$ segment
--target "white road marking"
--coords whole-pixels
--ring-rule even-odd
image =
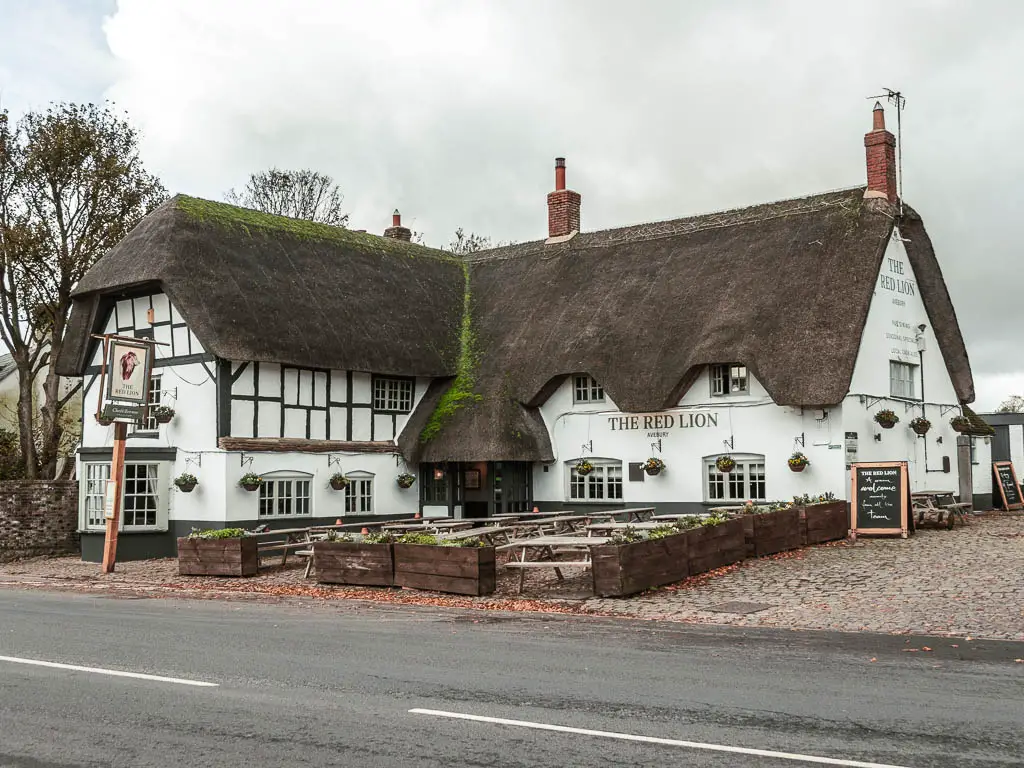
[[[427,709],[410,709],[411,713],[536,729],[654,744],[766,757],[851,768],[907,768],[902,766],[782,752],[671,739],[580,728],[525,721]]]
[[[217,683],[189,680],[177,678],[99,668],[28,659],[16,657],[0,656],[0,661],[59,669],[93,673],[105,675],[179,684],[200,687],[218,687]]]

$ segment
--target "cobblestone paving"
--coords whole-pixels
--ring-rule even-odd
[[[1024,517],[984,517],[971,519],[969,526],[952,530],[922,530],[908,539],[859,539],[855,544],[842,542],[745,562],[720,575],[699,577],[626,600],[591,598],[584,605],[597,611],[645,618],[707,623],[895,633],[904,632],[959,635],[1024,640]],[[712,607],[732,601],[770,605],[762,612],[743,614],[713,612]]]
[[[555,610],[685,622],[792,628],[966,636],[1024,640],[1024,517],[982,516],[953,531],[924,529],[908,539],[865,539],[814,547],[743,563],[630,598],[593,598],[588,570],[565,569],[566,580],[558,583],[547,569],[528,574],[522,601],[516,599],[517,575],[500,572],[497,593],[491,598],[457,598],[419,591],[320,586],[303,579],[301,561],[285,569],[273,567],[248,580],[178,576],[175,559],[119,563],[115,574],[100,575],[98,565],[73,558],[36,559],[0,565],[0,587],[73,590],[84,592],[130,592],[232,599],[305,595],[321,599],[363,599],[510,610]],[[752,613],[714,611],[726,603],[757,604],[724,606],[734,611],[764,607]]]

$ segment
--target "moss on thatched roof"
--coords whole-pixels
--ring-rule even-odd
[[[451,254],[410,243],[179,195],[163,203],[98,262],[77,287],[68,338],[57,368],[73,376],[84,369],[90,339],[115,297],[148,289],[165,291],[207,350],[224,359],[265,361],[299,366],[430,377],[451,376],[457,371],[465,280],[463,261]]]
[[[970,421],[970,427],[962,433],[976,436],[991,436],[995,434],[994,428],[990,425],[979,415],[966,405],[962,406],[963,415]]]

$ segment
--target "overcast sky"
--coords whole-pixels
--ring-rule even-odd
[[[1017,80],[1024,69],[1024,2],[752,1],[509,0],[502,2],[435,0],[0,0],[0,102],[16,115],[56,100],[114,100],[143,131],[143,159],[171,191],[218,199],[255,169],[308,166],[332,174],[343,188],[351,227],[382,233],[395,206],[430,245],[444,245],[458,226],[498,239],[529,240],[546,236],[546,194],[553,186],[553,157],[567,156],[569,186],[583,194],[582,229],[593,230],[750,204],[861,184],[865,179],[863,135],[870,127],[870,99],[887,87],[901,90],[908,98],[903,120],[904,198],[924,215],[967,341],[981,410],[993,408],[1009,393],[1024,393],[1021,221],[1024,217],[1024,105]]]

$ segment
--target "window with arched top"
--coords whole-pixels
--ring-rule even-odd
[[[344,492],[345,514],[372,514],[374,510],[373,497],[373,488],[374,474],[366,471],[359,470],[346,473],[346,477],[350,481]]]
[[[766,500],[765,459],[763,455],[753,454],[728,454],[735,464],[730,472],[722,472],[716,465],[718,455],[704,457],[705,500],[715,502],[736,502],[740,503],[750,500]]]
[[[568,489],[567,498],[571,501],[621,501],[623,497],[623,484],[622,461],[614,459],[587,458],[593,468],[587,475],[580,474],[576,468],[576,460],[567,462],[568,476]]]
[[[261,482],[259,492],[259,517],[298,517],[311,515],[311,490],[312,474],[296,471],[278,470],[261,474]]]

